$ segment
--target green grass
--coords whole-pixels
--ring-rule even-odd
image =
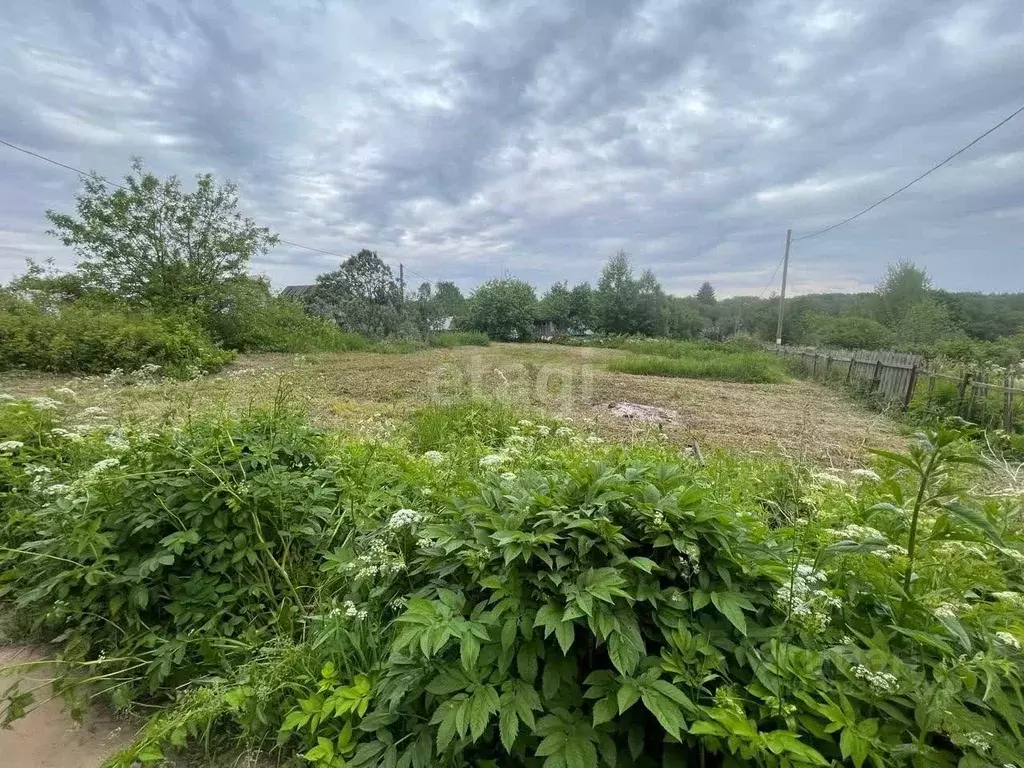
[[[789,379],[788,375],[780,362],[766,355],[751,352],[739,354],[707,354],[681,358],[675,358],[651,355],[624,358],[611,362],[609,370],[622,373],[668,377],[718,380],[751,383],[779,383]]]

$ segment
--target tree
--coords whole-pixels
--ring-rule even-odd
[[[910,261],[900,261],[888,266],[885,276],[876,288],[879,304],[880,320],[891,327],[897,326],[910,307],[927,296],[931,290],[931,283],[925,270],[917,267]]]
[[[699,311],[694,298],[688,297],[668,296],[666,304],[666,335],[673,338],[694,339],[699,337],[705,325],[705,319]]]
[[[640,278],[636,283],[637,301],[636,314],[636,331],[649,336],[666,336],[665,309],[665,295],[660,284],[652,272],[648,269],[643,272]]]
[[[442,318],[456,317],[464,314],[466,307],[466,301],[458,287],[453,282],[445,281],[438,281],[434,287],[434,300],[438,316]]]
[[[716,307],[717,301],[715,291],[711,283],[705,280],[698,290],[695,297],[697,301],[702,307],[711,308]]]
[[[144,170],[141,159],[134,158],[122,188],[111,190],[97,174],[84,179],[84,190],[76,196],[76,215],[47,211],[46,215],[54,229],[48,230],[78,255],[78,272],[89,287],[109,292],[130,303],[169,309],[186,305],[201,305],[215,299],[230,280],[246,277],[249,261],[278,242],[277,236],[240,213],[237,187],[232,183],[217,184],[211,174],[197,175],[195,191],[185,192],[175,175],[163,180]]]
[[[489,337],[496,340],[527,339],[533,337],[538,305],[533,286],[523,281],[514,279],[493,279],[480,286],[471,297],[468,323],[470,329],[486,333]]]
[[[896,338],[901,346],[916,350],[920,350],[943,339],[955,336],[958,332],[947,309],[933,297],[924,296],[913,303],[902,312],[902,316],[896,328]]]
[[[395,333],[400,328],[402,297],[401,288],[389,268],[374,251],[363,249],[343,262],[337,270],[317,276],[316,286],[307,300],[310,309],[316,314],[334,319],[341,329],[374,337],[379,337]]]
[[[538,312],[539,318],[552,321],[557,331],[564,332],[569,330],[572,305],[572,296],[565,282],[556,282],[549,289],[541,301]]]
[[[631,265],[628,256],[621,251],[610,258],[602,271],[594,298],[597,329],[607,333],[618,334],[637,333],[637,318],[638,286],[633,278]]]
[[[595,324],[593,291],[589,283],[584,282],[574,286],[570,293],[570,304],[569,331],[580,333],[592,329]]]
[[[834,316],[813,312],[806,315],[803,322],[804,339],[808,344],[849,349],[863,349],[874,350],[892,347],[894,340],[892,332],[876,320],[866,317],[849,314]]]

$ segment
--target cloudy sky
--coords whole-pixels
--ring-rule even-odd
[[[1024,14],[1019,0],[597,0],[514,2],[491,0],[194,0],[9,0],[0,11],[0,137],[74,166],[118,178],[136,153],[160,174],[210,172],[239,182],[247,212],[293,241],[342,255],[366,246],[414,271],[410,278],[454,279],[464,287],[505,272],[547,287],[552,281],[593,279],[607,255],[622,248],[676,293],[690,293],[707,278],[724,294],[761,292],[780,258],[787,226],[800,236],[854,213],[922,172],[1024,104]],[[926,267],[938,285],[955,290],[1024,291],[1024,114],[904,194],[845,227],[794,245],[790,279],[797,292],[859,289],[873,284],[889,261],[907,257]],[[74,174],[0,146],[0,279],[20,271],[27,256],[71,264],[71,255],[46,234],[45,209],[69,209],[79,182]],[[339,260],[282,244],[254,267],[279,285],[308,282]]]

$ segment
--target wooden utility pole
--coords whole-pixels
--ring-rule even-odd
[[[788,263],[792,236],[792,229],[787,229],[786,242],[783,263],[783,267],[782,284],[779,305],[779,311],[776,340],[777,346],[781,346],[782,344],[784,313],[784,307],[788,270]]]
[[[400,263],[399,266],[399,283],[403,302],[404,304],[405,291],[404,268],[404,264]]]

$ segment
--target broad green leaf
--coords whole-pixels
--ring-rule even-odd
[[[744,607],[754,608],[745,597],[732,592],[713,592],[710,599],[714,605],[742,635],[747,635],[746,620],[742,612]]]
[[[575,634],[574,623],[570,621],[561,621],[555,628],[556,637],[563,654],[568,655],[570,649],[573,643]]]
[[[640,692],[631,682],[625,682],[618,690],[616,694],[616,700],[619,714],[625,713],[640,697]]]
[[[616,700],[609,697],[606,697],[596,702],[593,708],[593,724],[595,727],[611,720],[618,714],[618,708]]]
[[[647,689],[641,695],[641,700],[647,708],[657,719],[667,733],[677,740],[681,738],[680,731],[686,729],[686,722],[678,706],[672,699],[653,689]]]
[[[519,719],[515,710],[512,706],[502,707],[499,716],[499,733],[502,744],[506,751],[510,754],[519,732]]]

